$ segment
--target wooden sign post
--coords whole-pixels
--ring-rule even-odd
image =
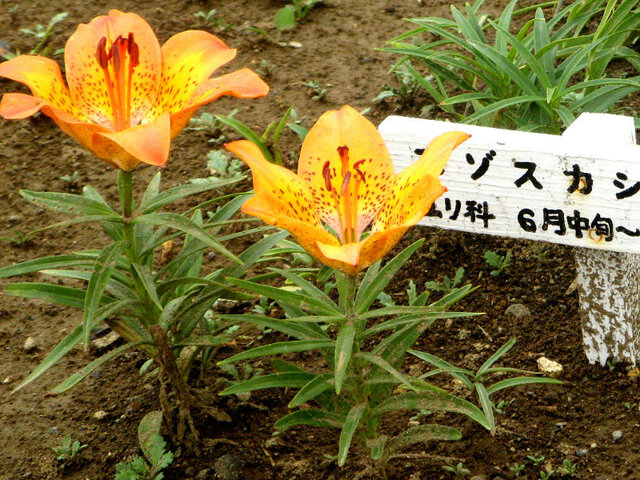
[[[379,127],[397,170],[401,169],[418,159],[422,148],[437,135],[454,129],[469,133],[473,136],[454,151],[441,179],[449,191],[436,201],[434,215],[425,217],[420,224],[457,230],[558,243],[574,246],[577,267],[584,350],[590,363],[604,364],[610,358],[635,364],[640,360],[640,191],[640,146],[636,145],[633,118],[603,114],[582,114],[561,136],[522,132],[395,116],[388,117]]]

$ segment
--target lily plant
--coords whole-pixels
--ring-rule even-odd
[[[253,72],[245,68],[217,78],[209,78],[216,69],[233,59],[236,53],[215,36],[203,31],[185,31],[172,36],[161,48],[150,26],[138,15],[115,10],[80,26],[67,42],[65,50],[66,84],[55,60],[26,54],[0,64],[0,76],[25,83],[33,94],[5,93],[0,104],[0,115],[8,119],[22,119],[40,111],[54,120],[66,132],[118,171],[118,206],[111,206],[97,190],[86,185],[81,194],[21,191],[21,195],[33,204],[74,216],[53,226],[98,222],[111,242],[104,247],[31,260],[0,269],[0,279],[37,272],[59,278],[61,283],[23,282],[3,285],[4,294],[47,300],[84,311],[81,321],[16,388],[20,389],[44,373],[80,342],[87,347],[93,330],[104,323],[126,340],[124,344],[100,357],[54,388],[55,394],[68,390],[104,363],[130,348],[137,348],[150,358],[143,370],[156,366],[161,406],[170,431],[179,442],[188,430],[197,438],[190,408],[198,406],[222,419],[226,416],[209,408],[187,384],[190,366],[200,358],[205,362],[215,348],[230,339],[226,325],[211,322],[206,314],[217,299],[234,294],[221,282],[225,276],[243,277],[253,263],[287,235],[281,233],[266,238],[237,255],[228,250],[224,242],[262,229],[247,229],[239,233],[223,234],[224,227],[236,221],[232,218],[246,198],[242,195],[222,194],[180,214],[163,210],[174,201],[199,193],[224,189],[243,178],[212,179],[161,190],[161,173],[156,173],[140,197],[134,196],[133,170],[142,163],[160,167],[167,162],[171,139],[177,135],[200,106],[225,94],[249,99],[265,95],[269,87]],[[215,252],[218,266],[205,273],[204,260],[207,250]],[[204,206],[218,208],[207,216],[203,212]],[[183,236],[183,242],[173,243],[177,236]],[[166,259],[159,252],[172,251]],[[77,288],[77,281],[84,282],[85,288]]]
[[[274,387],[299,389],[288,405],[295,410],[276,422],[275,427],[282,431],[299,424],[340,429],[337,463],[343,465],[354,440],[383,464],[411,444],[440,440],[457,440],[463,435],[458,429],[434,422],[432,415],[424,423],[393,436],[382,432],[382,419],[389,413],[405,410],[461,413],[495,433],[495,406],[489,396],[505,388],[524,383],[547,383],[554,380],[521,376],[486,385],[492,375],[518,371],[493,366],[513,345],[512,340],[491,357],[477,373],[461,369],[434,356],[411,348],[426,330],[441,319],[473,316],[480,314],[452,310],[454,304],[474,290],[470,285],[454,289],[438,301],[429,302],[429,292],[410,291],[407,306],[380,306],[376,301],[423,241],[414,242],[383,266],[381,258],[393,249],[404,233],[428,212],[434,200],[447,190],[438,179],[452,151],[470,136],[463,132],[449,132],[434,139],[417,162],[395,175],[387,148],[375,127],[354,109],[348,106],[323,114],[306,136],[300,154],[297,174],[267,161],[258,147],[247,141],[232,142],[226,146],[251,167],[255,195],[244,203],[242,211],[288,231],[311,256],[333,269],[338,292],[333,296],[293,271],[273,268],[290,284],[282,288],[240,279],[226,279],[232,284],[275,301],[287,316],[281,319],[251,314],[222,316],[228,320],[243,321],[282,332],[292,339],[256,347],[232,356],[218,363],[225,364],[290,353],[318,351],[318,359],[311,370],[276,357],[272,364],[274,372],[228,386],[221,395],[242,394],[259,389]],[[427,380],[437,374],[452,374],[475,394],[479,406]],[[403,371],[406,353],[426,362],[424,376],[412,376]]]

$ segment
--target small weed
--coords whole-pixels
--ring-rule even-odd
[[[24,234],[17,230],[13,232],[13,236],[6,236],[0,237],[0,242],[4,241],[9,243],[13,246],[19,246],[27,244],[31,239],[28,234]]]
[[[46,57],[49,52],[47,46],[53,33],[54,27],[68,16],[68,12],[62,12],[53,16],[46,27],[41,24],[36,24],[32,29],[26,28],[19,29],[20,32],[34,37],[39,42],[28,54],[35,55],[41,54]],[[61,54],[64,50],[62,49],[54,51],[54,56]]]
[[[573,464],[570,460],[567,459],[563,460],[562,465],[559,469],[558,472],[563,476],[568,476],[572,477],[575,476],[576,472],[577,466]]]
[[[515,398],[511,398],[511,399],[506,401],[504,400],[499,401],[499,402],[495,407],[496,412],[503,414],[505,409],[515,401]]]
[[[455,467],[447,465],[442,468],[447,471],[455,474],[455,476],[465,476],[469,474],[470,472],[471,471],[466,468],[465,468],[462,462],[458,462],[458,463]]]
[[[209,143],[220,144],[227,140],[226,131],[228,129],[228,125],[221,121],[215,116],[204,111],[201,115],[191,118],[188,125],[184,130],[202,131],[210,136]],[[238,110],[234,109],[225,118],[233,119]]]
[[[203,27],[210,27],[216,29],[221,29],[228,30],[234,28],[234,25],[225,22],[217,16],[217,12],[216,9],[212,9],[207,12],[203,11],[199,11],[193,15],[197,20],[192,26],[192,28]]]
[[[318,5],[322,4],[324,0],[291,0],[289,4],[277,11],[274,17],[274,24],[278,30],[283,31],[293,29],[302,20],[306,17],[311,9]]]
[[[625,402],[624,401],[623,406],[629,411],[630,411],[637,407],[638,404],[634,402],[635,403]]]
[[[484,253],[484,258],[487,264],[494,269],[490,273],[490,275],[496,277],[499,275],[509,267],[512,258],[509,252],[505,255],[500,255],[496,252],[489,250]]]
[[[525,469],[525,465],[523,464],[519,464],[516,462],[515,461],[513,465],[509,467],[509,470],[514,472],[516,477],[519,477],[520,473]]]
[[[615,357],[612,358],[606,361],[606,365],[608,368],[610,372],[611,372],[615,371],[619,362],[619,360]]]
[[[429,281],[425,282],[425,289],[438,292],[449,293],[461,283],[465,274],[465,270],[463,267],[459,267],[456,271],[452,279],[445,275],[441,281]]]
[[[536,467],[542,464],[545,460],[546,459],[545,456],[528,455],[527,458],[528,459],[533,462],[534,466],[536,466]]]
[[[550,470],[548,471],[540,471],[540,476],[541,480],[546,480],[551,479],[555,472],[555,470]]]
[[[76,169],[71,175],[66,175],[59,177],[60,180],[71,185],[77,185],[79,178],[79,173]]]
[[[211,176],[215,177],[226,178],[234,177],[241,172],[242,162],[235,158],[231,158],[224,150],[210,150],[206,156],[207,160],[207,168]]]
[[[411,101],[420,88],[415,79],[409,70],[410,64],[408,60],[406,63],[400,64],[394,67],[392,71],[396,78],[396,82],[397,86],[384,85],[381,89],[379,94],[372,100],[372,103],[376,103],[391,97],[397,97],[404,103]]]
[[[147,459],[137,456],[127,463],[118,463],[116,466],[116,475],[115,480],[161,480],[165,477],[161,471],[173,462],[173,452],[166,452],[166,443],[160,434],[154,433],[149,438],[149,446]]]
[[[74,462],[78,457],[80,452],[88,446],[86,444],[82,444],[77,440],[72,442],[70,434],[67,434],[62,441],[61,445],[57,447],[50,447],[57,456],[56,458],[60,464],[61,468],[64,468],[68,464]]]
[[[312,80],[308,82],[304,82],[301,84],[309,89],[308,94],[311,98],[313,100],[321,102],[325,101],[326,97],[328,93],[328,87],[322,87],[316,80]]]
[[[259,74],[262,78],[267,78],[271,76],[275,68],[275,66],[268,61],[264,59],[263,58],[257,68],[255,68],[255,72]]]

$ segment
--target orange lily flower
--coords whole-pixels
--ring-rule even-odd
[[[267,161],[255,144],[245,140],[230,143],[225,146],[244,161],[252,170],[255,195],[248,199],[242,208],[243,212],[260,218],[269,224],[288,230],[301,246],[314,257],[326,265],[352,275],[374,263],[392,249],[409,227],[414,225],[426,215],[435,199],[447,190],[438,179],[453,149],[468,138],[468,134],[457,132],[446,133],[434,139],[417,162],[396,175],[387,149],[376,127],[350,106],[324,113],[308,133],[301,149],[297,175],[291,171]]]
[[[57,63],[46,57],[22,55],[0,64],[0,76],[23,83],[29,87],[33,95],[10,93],[4,95],[0,104],[0,115],[7,119],[23,119],[39,111],[49,116],[67,133],[108,163],[125,171],[131,171],[141,163],[162,166],[168,159],[170,142],[183,128],[199,106],[226,94],[247,99],[264,96],[270,89],[254,72],[246,68],[215,78],[209,78],[214,71],[234,58],[236,53],[215,36],[203,31],[184,31],[173,36],[161,47],[150,25],[138,15],[112,10],[108,16],[99,16],[87,24],[81,24],[67,42],[64,54],[67,86]]]

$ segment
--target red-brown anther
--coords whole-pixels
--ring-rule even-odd
[[[322,174],[325,181],[325,185],[326,189],[330,192],[332,189],[331,183],[330,162],[326,161],[323,167]]]
[[[134,43],[129,43],[129,50],[131,70],[139,65],[139,48],[137,43],[133,42],[133,40],[130,41]],[[133,34],[130,34],[130,37],[133,38]]]
[[[362,159],[354,163],[353,168],[360,176],[361,180],[366,183],[365,175],[364,174],[359,168],[366,160],[364,159]]]
[[[109,58],[106,51],[106,41],[107,41],[106,37],[102,37],[99,41],[97,46],[96,53],[96,57],[99,64],[102,69],[106,69],[107,67]]]
[[[121,37],[118,37],[115,42],[111,45],[110,53],[112,56],[113,63],[113,67],[115,72],[120,72],[121,62],[119,45]]]

